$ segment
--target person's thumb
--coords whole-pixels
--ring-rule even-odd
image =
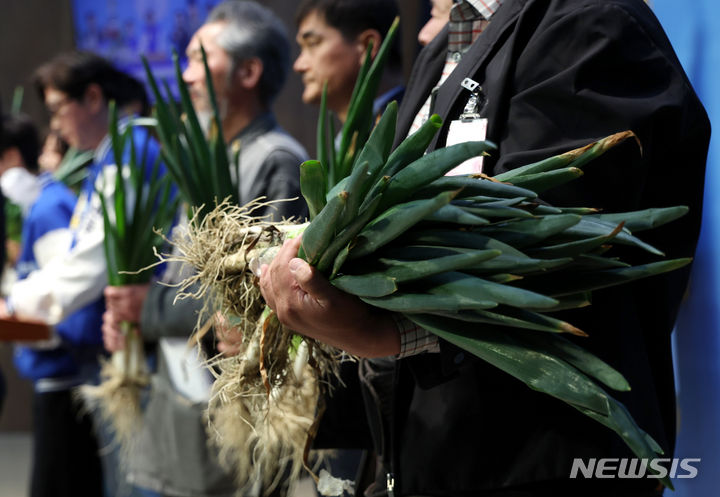
[[[299,258],[293,258],[289,263],[289,269],[301,289],[308,294],[317,299],[322,300],[326,298],[328,292],[332,290],[331,285],[327,279],[317,272],[315,268],[311,266],[305,261]]]

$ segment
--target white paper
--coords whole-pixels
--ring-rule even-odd
[[[202,363],[199,358],[197,346],[187,348],[187,340],[183,338],[162,338],[159,342],[161,352],[164,356],[171,382],[176,391],[193,402],[205,402],[209,400],[213,379],[211,374]]]
[[[453,120],[450,125],[446,142],[446,146],[473,141],[482,141],[486,139],[487,132],[488,120],[484,118],[477,118],[469,121]],[[483,157],[479,156],[467,160],[456,167],[447,173],[448,176],[457,175],[479,174],[482,173],[483,163]]]

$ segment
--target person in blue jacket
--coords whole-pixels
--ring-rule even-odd
[[[98,359],[103,350],[100,330],[104,301],[97,299],[70,314],[54,326],[52,337],[47,341],[30,345],[17,345],[13,359],[20,375],[33,381],[33,453],[31,495],[71,495],[102,495],[102,474],[97,442],[90,417],[71,393],[74,387],[92,380],[99,368]],[[16,185],[12,194],[16,196],[22,184],[22,205],[24,213],[20,252],[15,268],[19,282],[69,249],[71,242],[70,221],[77,199],[67,187],[53,178],[49,172],[39,173],[37,162],[39,145],[36,129],[27,116],[3,116],[2,123],[3,132],[0,141],[0,174],[14,178],[12,182],[3,182],[5,186]]]

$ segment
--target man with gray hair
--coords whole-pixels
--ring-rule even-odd
[[[229,143],[228,153],[233,157],[239,145],[240,203],[244,204],[262,196],[268,201],[296,198],[293,202],[277,202],[254,212],[278,220],[283,217],[304,217],[307,209],[300,193],[299,164],[307,158],[302,146],[279,127],[271,111],[272,103],[284,84],[289,67],[289,41],[281,21],[266,8],[250,1],[228,0],[214,8],[206,21],[193,36],[187,48],[188,65],[183,74],[195,109],[209,131],[212,121],[212,112],[202,55],[204,49],[217,101],[223,135]],[[146,343],[158,343],[158,371],[153,377],[139,438],[128,461],[128,480],[147,496],[235,496],[237,489],[232,478],[218,464],[216,451],[207,444],[203,415],[209,396],[205,379],[199,377],[196,383],[186,378],[194,372],[200,374],[208,371],[183,365],[187,359],[186,344],[204,302],[190,299],[176,301],[177,287],[154,284],[108,287],[105,291],[107,311],[103,317],[103,335],[105,346],[109,351],[122,350],[125,345],[119,325],[123,320],[136,323]],[[209,334],[203,346],[205,354],[233,353],[233,330],[216,330],[216,342]],[[174,283],[178,279],[175,269],[167,268],[165,283]],[[242,495],[256,495],[261,489],[249,489]],[[282,485],[272,495],[285,493]],[[183,369],[182,375],[172,373]]]
[[[193,36],[187,48],[188,65],[183,77],[189,88],[193,105],[205,122],[209,122],[212,110],[209,101],[201,48],[205,50],[221,116],[223,136],[232,144],[239,142],[241,149],[240,158],[241,190],[239,203],[243,204],[260,196],[275,199],[299,197],[299,164],[307,157],[300,144],[279,128],[270,109],[273,101],[283,86],[289,69],[289,41],[282,22],[270,11],[254,2],[229,0],[220,4],[211,11],[206,22]],[[284,216],[301,214],[302,201],[277,203],[271,211],[276,220]]]

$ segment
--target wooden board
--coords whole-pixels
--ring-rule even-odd
[[[0,341],[31,341],[46,340],[51,337],[51,328],[44,323],[29,321],[22,321],[15,319],[6,319],[0,318]]]

